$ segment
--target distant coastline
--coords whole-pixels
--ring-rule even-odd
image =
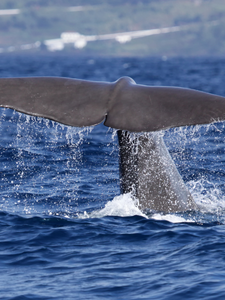
[[[83,1],[75,0],[63,0],[48,1],[36,0],[35,2],[24,0],[14,3],[9,0],[5,0],[0,3],[0,53],[28,51],[61,51],[84,55],[137,56],[225,56],[225,0],[153,0],[143,1],[133,0],[129,1],[125,0],[116,1],[90,0]],[[126,33],[159,30],[166,28],[179,28],[185,29],[172,31],[165,34],[155,34],[136,38]],[[62,42],[61,35],[65,32],[78,33],[82,38],[70,43]],[[112,36],[112,38],[92,38],[107,36]]]

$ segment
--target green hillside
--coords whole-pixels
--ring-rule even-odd
[[[61,33],[67,31],[74,31],[86,35],[106,34],[111,33],[159,28],[175,26],[187,26],[181,31],[133,39],[129,42],[124,44],[120,44],[114,40],[89,42],[85,48],[79,50],[72,47],[68,47],[63,51],[72,51],[75,53],[97,55],[165,55],[169,56],[176,55],[214,55],[225,56],[225,0],[145,0],[140,1],[136,0],[116,0],[112,1],[106,0],[97,0],[93,1],[89,0],[33,0],[21,0],[17,1],[3,0],[0,3],[0,10],[7,9],[20,9],[20,13],[13,15],[2,15],[0,12],[0,47],[4,49],[10,46],[14,46],[21,45],[38,41],[42,42],[45,40],[59,38]],[[80,8],[72,10],[71,7],[83,6]],[[43,51],[43,47],[35,50],[36,51]]]

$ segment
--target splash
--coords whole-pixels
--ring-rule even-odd
[[[180,223],[189,222],[193,223],[197,221],[196,220],[189,218],[188,215],[184,216],[179,216],[175,214],[162,214],[158,213],[150,214],[146,214],[140,210],[139,205],[139,200],[132,195],[132,193],[123,194],[115,197],[112,201],[108,201],[103,209],[94,211],[90,213],[85,212],[81,214],[77,214],[77,217],[81,219],[92,218],[100,218],[109,216],[126,217],[139,216],[143,217],[147,219],[151,219],[163,221],[168,221],[172,223]]]
[[[146,216],[139,208],[138,209],[139,203],[138,199],[134,198],[131,193],[126,193],[128,194],[124,194],[114,197],[113,201],[108,201],[103,209],[102,209],[98,211],[94,211],[89,214],[85,211],[84,214],[79,214],[78,217],[81,218],[100,218],[108,216],[128,217],[129,216],[141,216],[147,218],[147,214]]]
[[[31,116],[16,112],[10,109],[0,109],[0,129],[1,139],[0,143],[1,151],[1,166],[0,170],[1,174],[0,209],[13,213],[17,212],[24,215],[45,213],[49,209],[54,212],[56,206],[58,210],[70,210],[74,209],[71,204],[78,198],[77,193],[81,179],[79,171],[82,167],[83,154],[81,148],[83,142],[88,134],[92,131],[93,127],[82,128],[78,128],[66,126],[47,119]]]
[[[214,183],[209,181],[202,178],[196,181],[192,181],[188,182],[188,184],[190,191],[196,202],[199,208],[202,213],[209,213],[218,214],[216,215],[222,214],[225,210],[225,196],[224,194],[218,186]]]
[[[114,197],[119,191],[118,154],[114,155],[117,150],[116,130],[111,131],[105,127],[78,128],[70,127],[51,121],[18,113],[12,110],[2,108],[0,112],[1,150],[1,173],[0,209],[10,212],[23,214],[67,216],[74,218],[78,213],[81,218],[89,218],[109,216],[132,216],[137,215],[152,219],[165,220],[176,223],[181,222],[221,220],[225,221],[224,163],[225,159],[224,150],[225,122],[215,123],[209,125],[178,128],[159,132],[154,135],[163,136],[172,157],[187,186],[200,209],[201,217],[171,214],[167,215],[159,214],[147,215],[139,209],[138,202],[130,193]],[[135,139],[136,135],[132,134],[130,139]],[[91,132],[91,137],[87,142],[87,137]],[[105,207],[101,209],[102,203],[106,203]]]

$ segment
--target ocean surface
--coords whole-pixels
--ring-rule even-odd
[[[177,214],[143,213],[138,207],[138,199],[134,199],[130,194],[121,195],[119,185],[118,145],[116,131],[101,124],[91,128],[73,128],[51,121],[25,115],[9,109],[1,108],[0,115],[0,299],[6,300],[39,299],[167,299],[225,299],[225,123],[220,122],[209,125],[178,128],[160,132],[180,173],[199,207],[199,211]],[[131,76],[137,83],[150,85],[183,86],[225,96],[225,59],[215,58],[114,58],[80,57],[69,55],[30,55],[0,54],[0,77],[59,76],[101,81],[115,81],[121,76]]]

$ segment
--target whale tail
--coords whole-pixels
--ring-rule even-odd
[[[113,83],[101,82],[95,82],[73,79],[53,77],[34,77],[32,78],[4,78],[0,79],[0,106],[11,108],[24,113],[36,116],[44,117],[67,125],[80,127],[94,125],[98,124],[104,121],[105,125],[113,128],[135,132],[142,132],[155,131],[173,127],[200,124],[206,124],[215,121],[225,119],[225,98],[223,97],[189,89],[170,87],[152,87],[141,85],[137,85],[131,78],[125,77]]]
[[[120,155],[120,179],[121,193],[128,193],[130,192],[138,198],[140,202],[140,208],[144,210],[149,209],[153,211],[165,212],[169,213],[186,211],[187,210],[196,210],[197,208],[196,204],[181,177],[166,147],[162,137],[156,133],[144,133],[146,134],[132,136],[129,132],[118,130],[118,135]]]
[[[95,82],[73,79],[50,77],[36,77],[32,78],[0,78],[0,106],[11,108],[24,113],[50,119],[67,125],[80,127],[95,125],[102,122],[107,126],[122,130],[118,132],[120,151],[121,192],[129,192],[131,187],[140,201],[141,208],[167,212],[175,212],[196,209],[196,205],[184,184],[169,154],[162,139],[157,138],[152,132],[148,137],[140,136],[134,142],[127,131],[134,132],[150,132],[180,126],[210,123],[214,121],[225,120],[225,98],[223,97],[189,89],[170,87],[153,87],[138,85],[130,78],[124,77],[113,83],[101,82]],[[138,148],[138,154],[134,154],[134,146]]]

